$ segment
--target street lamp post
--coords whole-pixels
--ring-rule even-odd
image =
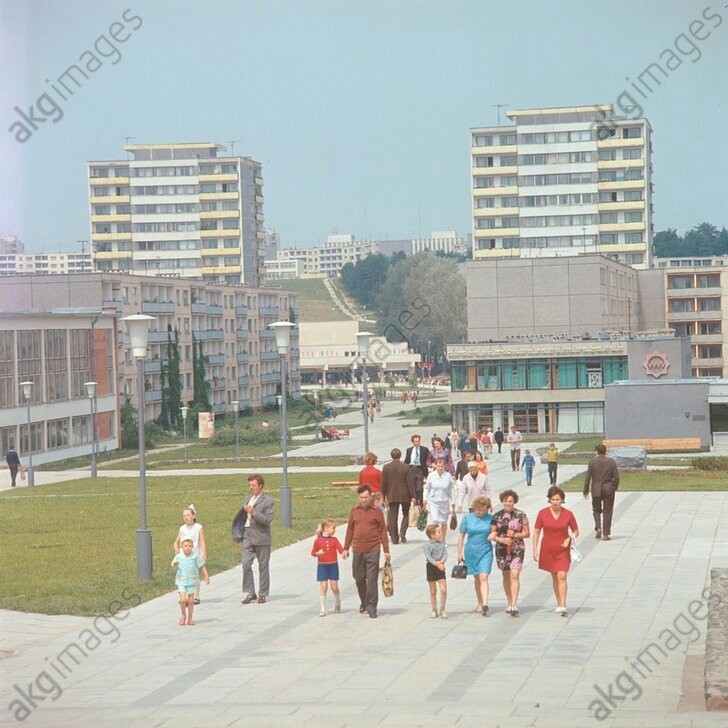
[[[231,403],[234,408],[235,427],[236,445],[236,460],[239,461],[241,456],[240,453],[239,432],[238,427],[239,401],[236,400]]]
[[[148,581],[152,579],[153,562],[152,551],[152,535],[147,526],[146,495],[145,447],[144,428],[145,407],[144,398],[144,362],[146,355],[149,327],[149,323],[156,318],[142,314],[134,314],[120,319],[126,322],[132,350],[132,356],[137,359],[138,421],[138,438],[140,481],[140,526],[136,533],[137,578]]]
[[[431,372],[432,368],[431,351],[431,340],[428,340],[428,348],[427,361],[428,373],[429,383],[431,386],[432,380],[432,376]]]
[[[26,402],[27,410],[28,444],[28,463],[27,480],[29,488],[34,486],[34,472],[32,458],[32,449],[33,451],[31,432],[31,412],[30,407],[34,383],[33,381],[24,381],[20,383],[22,388],[24,398]]]
[[[291,492],[288,482],[287,424],[287,382],[286,359],[289,351],[290,341],[290,331],[295,325],[287,321],[279,321],[268,326],[275,331],[278,352],[281,357],[281,394],[279,399],[281,428],[281,439],[283,462],[283,474],[280,492],[281,510],[281,527],[286,528],[292,528],[292,501]]]
[[[283,424],[282,411],[282,406],[283,398],[281,395],[277,395],[276,398],[279,410],[279,445],[283,453],[284,447],[287,451],[287,443],[284,442],[286,438],[284,437],[285,433]]]
[[[369,429],[368,400],[367,371],[367,359],[369,347],[369,339],[373,334],[365,331],[357,333],[357,347],[359,356],[361,356],[363,369],[362,374],[363,413],[364,427],[364,452],[369,452]]]
[[[94,380],[83,383],[90,401],[92,426],[92,448],[91,471],[91,477],[97,477],[97,438],[96,417],[97,411],[96,388],[97,384]]]
[[[180,407],[183,421],[184,443],[184,459],[185,465],[188,461],[188,455],[187,432],[187,419],[188,415],[189,407],[185,406]]]

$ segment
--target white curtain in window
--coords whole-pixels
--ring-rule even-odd
[[[576,406],[568,407],[560,405],[557,411],[557,432],[560,434],[571,434],[579,432],[578,419],[578,411]]]

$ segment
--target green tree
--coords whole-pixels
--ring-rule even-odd
[[[379,331],[392,342],[407,341],[410,347],[426,356],[429,350],[432,358],[439,361],[443,360],[446,344],[465,341],[467,328],[466,283],[453,260],[441,258],[428,251],[407,258],[391,267],[377,297],[377,306],[380,312]]]
[[[341,272],[341,281],[348,294],[360,304],[369,308],[374,308],[377,294],[386,278],[387,272],[392,263],[392,259],[378,253],[369,255],[353,264],[349,262],[343,266]]]
[[[161,401],[161,408],[159,417],[157,419],[158,424],[164,429],[169,429],[170,425],[169,408],[169,389],[167,385],[167,372],[164,360],[161,360],[160,365],[160,379]]]
[[[724,226],[719,232],[718,227],[706,222],[694,226],[691,230],[686,232],[684,236],[680,236],[675,229],[668,229],[655,234],[653,241],[655,246],[655,256],[660,257],[678,257],[724,255],[728,253],[728,232]]]
[[[121,440],[122,448],[135,451],[138,450],[138,412],[127,398],[121,408],[120,414],[121,424]],[[149,430],[151,423],[146,423],[145,430],[145,447],[150,448],[154,446],[153,438]]]
[[[196,341],[193,335],[193,399],[190,406],[196,406],[196,411],[209,411],[210,406],[209,397],[209,386],[206,380],[206,371],[207,357],[204,355],[201,341]]]
[[[167,391],[169,426],[177,428],[179,425],[180,409],[182,402],[181,397],[182,385],[181,381],[180,362],[179,331],[175,328],[173,341],[171,332],[168,332],[167,353],[167,367],[168,389]]]

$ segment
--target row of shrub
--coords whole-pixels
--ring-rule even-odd
[[[251,445],[267,443],[275,443],[279,442],[280,435],[278,426],[265,427],[259,426],[253,426],[249,427],[239,427],[238,434],[240,445]],[[213,446],[228,446],[236,444],[236,432],[234,427],[228,426],[223,426],[216,429],[214,434],[207,442]]]
[[[721,471],[728,470],[728,457],[717,456],[715,457],[699,457],[691,459],[691,464],[693,468],[704,471]]]

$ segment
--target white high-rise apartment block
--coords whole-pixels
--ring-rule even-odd
[[[473,240],[473,257],[477,259],[505,256],[531,258],[600,253],[638,268],[651,267],[653,234],[652,201],[651,127],[646,118],[614,118],[612,106],[590,106],[531,109],[507,112],[511,125],[471,128]]]
[[[201,277],[209,282],[259,285],[262,276],[266,242],[263,209],[263,183],[260,163],[246,157],[220,156],[226,147],[213,143],[130,145],[123,147],[131,157],[127,160],[88,162],[92,243],[95,269],[154,276]]]
[[[0,275],[29,274],[63,274],[89,272],[93,271],[92,257],[90,253],[71,253],[65,252],[45,253],[26,253],[4,254],[0,253]]]

